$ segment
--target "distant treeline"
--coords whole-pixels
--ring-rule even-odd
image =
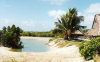
[[[21,36],[27,36],[40,37],[54,37],[55,35],[49,32],[25,32],[21,33]]]

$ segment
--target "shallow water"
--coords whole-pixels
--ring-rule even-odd
[[[22,49],[16,49],[18,50],[14,49],[13,50],[13,51],[22,52],[45,52],[49,50],[49,46],[48,46],[45,44],[49,41],[45,41],[36,39],[27,39],[21,38],[22,43],[23,41],[24,48]]]

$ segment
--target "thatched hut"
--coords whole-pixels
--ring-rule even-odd
[[[80,36],[84,34],[80,31],[78,30],[77,30],[73,33],[71,34],[76,35],[80,35]]]
[[[84,37],[84,36],[82,32],[78,30],[77,30],[73,33],[72,34],[72,38],[75,39],[83,39]]]
[[[100,14],[96,14],[94,18],[93,24],[91,29],[89,31],[88,29],[87,35],[90,37],[100,37]]]

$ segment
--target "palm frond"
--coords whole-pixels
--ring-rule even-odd
[[[78,17],[76,8],[70,8],[69,10],[65,15],[61,16],[61,19],[58,19],[58,22],[55,22],[56,27],[57,29],[62,31],[64,34],[70,35],[71,33],[77,31],[75,30],[80,30],[86,28],[86,26],[81,26],[80,24],[83,20],[84,22],[84,17],[83,16],[79,16]]]

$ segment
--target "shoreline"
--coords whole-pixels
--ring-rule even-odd
[[[52,44],[50,47],[50,50],[46,52],[14,52],[10,51],[10,48],[4,47],[0,47],[0,62],[8,62],[6,61],[11,62],[13,60],[15,60],[17,62],[60,62],[58,61],[63,62],[88,62],[84,60],[82,56],[81,58],[81,55],[80,55],[78,47],[75,46],[75,45],[67,47],[61,48],[52,47],[54,46]],[[20,38],[29,39],[33,39],[44,40],[45,38],[45,41],[49,40],[50,38],[36,37],[22,37]],[[87,61],[90,62],[94,62],[92,61]]]
[[[82,58],[78,50],[78,46],[77,48],[74,44],[73,46],[65,47],[66,48],[61,48],[47,52],[13,52],[9,51],[9,48],[4,47],[0,47],[0,62],[12,62],[12,60],[15,60],[17,62],[51,62],[49,61],[54,62],[60,62],[58,61],[63,62],[94,62],[92,61],[85,61],[83,57]]]
[[[26,39],[30,39],[43,41],[48,42],[44,45],[47,45],[49,48],[50,49],[46,52],[52,51],[58,49],[60,48],[58,48],[54,46],[53,47],[54,43],[52,43],[48,44],[49,40],[53,38],[54,37],[34,37],[26,36],[22,36],[19,38]]]
[[[26,36],[22,36],[19,38],[26,39],[37,39],[43,41],[48,41],[54,37],[36,37]]]

